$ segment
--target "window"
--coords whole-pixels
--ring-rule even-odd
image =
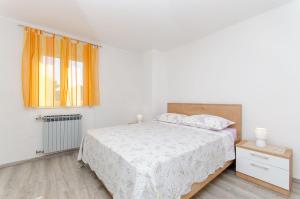
[[[25,39],[23,52],[22,67],[23,98],[25,107],[69,107],[92,106],[99,104],[98,66],[98,48],[90,44],[74,41],[66,37],[61,37],[44,33],[41,31],[29,28],[25,28]]]
[[[42,61],[39,66],[39,107],[57,107],[61,106],[61,102],[60,65],[60,58],[55,58],[43,56]],[[76,107],[83,106],[83,63],[79,61],[70,60],[68,70],[68,87],[67,94],[66,106],[72,107]]]

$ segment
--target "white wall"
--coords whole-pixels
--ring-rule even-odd
[[[83,114],[83,127],[84,131],[88,128],[93,128],[110,125],[126,123],[134,120],[136,113],[142,112],[143,97],[141,94],[144,86],[136,82],[141,82],[141,61],[140,54],[126,51],[110,47],[105,45],[100,50],[100,68],[101,106],[92,108],[64,109],[24,109],[22,102],[21,77],[21,58],[23,42],[23,31],[15,22],[4,18],[0,18],[0,25],[1,29],[0,36],[0,89],[1,93],[0,102],[0,165],[3,164],[31,158],[36,157],[35,150],[41,150],[42,144],[42,140],[41,123],[34,120],[35,117],[40,114],[58,114],[79,113]]]
[[[168,82],[166,77],[168,73],[167,68],[167,64],[165,59],[164,53],[157,51],[153,51],[152,54],[152,58],[153,62],[152,67],[152,117],[154,117],[167,111],[167,105],[166,107],[167,102],[168,92]]]
[[[144,95],[144,114],[146,120],[151,120],[156,116],[162,113],[166,112],[167,97],[168,91],[168,84],[166,76],[167,74],[167,66],[166,66],[164,53],[160,52],[156,50],[151,50],[153,51],[148,51],[142,54],[143,72],[143,76],[144,92],[143,97]]]
[[[285,6],[272,10],[261,15],[225,29],[208,36],[196,42],[174,49],[167,53],[168,69],[168,100],[179,102],[235,103],[243,104],[243,139],[254,139],[253,131],[254,127],[266,127],[269,131],[268,142],[288,146],[294,149],[294,177],[300,179],[300,136],[299,132],[300,116],[300,13],[300,1],[294,1]]]
[[[152,105],[152,95],[153,97],[152,90],[152,70],[153,60],[152,51],[150,51],[142,54],[142,58],[143,76],[143,81],[140,83],[144,85],[143,94],[143,99],[144,109],[143,107],[144,118],[146,121],[151,120],[151,119],[153,115],[152,110],[153,110]]]
[[[101,91],[101,106],[97,108],[95,117],[96,117],[95,127],[108,126],[135,121],[137,113],[143,113],[144,104],[143,103],[144,96],[143,93],[144,87],[142,78],[143,70],[140,53],[129,52],[107,46],[104,47],[100,56],[101,63],[100,64],[100,70],[101,76],[100,83],[102,84]]]

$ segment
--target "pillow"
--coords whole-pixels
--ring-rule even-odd
[[[185,117],[187,116],[183,114],[169,113],[165,113],[163,114],[162,114],[156,117],[156,120],[159,121],[164,122],[177,124],[181,124],[184,117]]]
[[[221,117],[217,116],[201,114],[202,115],[194,115],[183,118],[182,123],[182,124],[195,127],[213,130],[222,130],[234,124],[235,123],[231,121]]]

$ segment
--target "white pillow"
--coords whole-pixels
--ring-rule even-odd
[[[163,114],[162,114],[156,117],[156,120],[159,121],[164,122],[177,124],[181,124],[184,117],[185,117],[187,116],[183,114],[171,113],[165,113]]]
[[[184,117],[182,121],[182,124],[195,127],[207,129],[216,130],[222,130],[234,124],[235,123],[231,121],[221,117],[217,116],[201,114],[202,115],[195,115]]]

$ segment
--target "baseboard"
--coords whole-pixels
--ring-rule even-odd
[[[0,165],[0,169],[8,167],[15,166],[21,164],[28,163],[26,162],[31,162],[43,159],[47,159],[52,157],[64,155],[68,153],[71,153],[75,151],[79,150],[79,148],[73,148],[75,149],[66,150],[58,152],[47,154],[41,155],[41,156],[28,159],[24,160],[18,161],[13,162]]]
[[[299,184],[300,184],[300,179],[294,178],[293,177],[293,182]]]

